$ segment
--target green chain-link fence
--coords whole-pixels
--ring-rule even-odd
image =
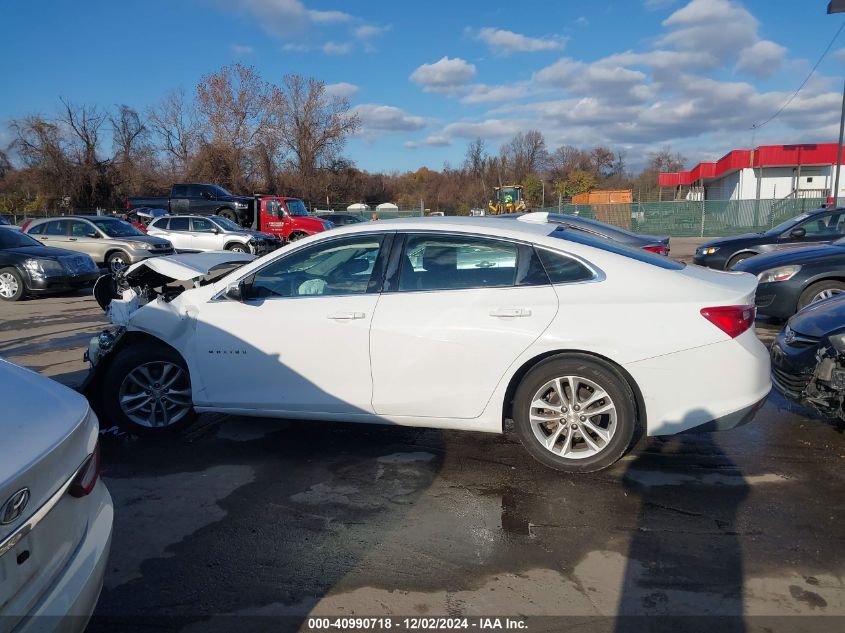
[[[750,232],[764,231],[781,222],[809,210],[817,208],[825,203],[824,198],[788,198],[790,199],[678,201],[582,205],[566,204],[537,210],[558,213],[575,214],[621,226],[639,233],[677,237],[712,237],[733,235]]]

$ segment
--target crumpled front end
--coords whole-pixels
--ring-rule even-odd
[[[845,420],[845,351],[837,348],[838,339],[834,341],[835,335],[821,338],[796,333],[787,325],[774,342],[771,349],[772,365],[772,381],[775,389],[791,400],[813,409],[825,417]]]

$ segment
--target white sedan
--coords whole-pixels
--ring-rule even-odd
[[[754,276],[693,267],[548,222],[545,214],[528,214],[518,219],[454,218],[384,221],[350,226],[304,239],[226,274],[224,254],[206,254],[205,266],[159,258],[141,263],[119,280],[124,292],[108,308],[118,325],[91,343],[92,386],[109,421],[137,433],[165,433],[187,426],[198,412],[220,412],[254,416],[394,424],[501,433],[509,417],[528,452],[546,465],[565,471],[593,471],[610,465],[627,451],[638,425],[649,435],[664,435],[692,429],[730,428],[751,418],[770,390],[768,353],[754,333]],[[149,285],[204,275],[204,284],[177,295],[156,295]]]
[[[0,399],[4,408],[0,421],[0,592],[0,631],[84,631],[100,592],[111,542],[113,509],[109,493],[99,480],[98,421],[85,399],[75,392],[35,373],[0,360]]]

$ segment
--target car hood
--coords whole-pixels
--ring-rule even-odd
[[[761,240],[765,241],[769,237],[762,233],[746,233],[727,237],[709,241],[701,245],[699,248],[712,247],[720,247],[737,243],[745,242],[753,240]]]
[[[780,266],[792,264],[798,264],[822,258],[845,255],[845,246],[820,245],[786,249],[754,256],[745,260],[734,266],[735,270],[758,274],[763,271]]]
[[[231,195],[233,196],[221,196],[216,199],[220,201],[239,202],[247,204],[252,204],[254,200],[253,198],[246,196]]]
[[[208,252],[157,257],[146,259],[131,265],[122,273],[125,280],[131,285],[147,285],[156,286],[177,281],[191,281],[207,275],[224,266],[235,264],[245,264],[255,259],[254,255],[243,253],[235,253],[227,251],[212,251]],[[153,284],[149,283],[149,277],[155,277],[161,281]]]
[[[845,330],[845,296],[839,295],[826,300],[811,304],[800,311],[788,321],[789,326],[796,332],[813,337],[821,337]]]
[[[330,221],[319,218],[306,216],[295,216],[293,219],[297,227],[306,228],[310,228],[319,231],[334,226]]]
[[[111,238],[113,239],[129,243],[136,242],[141,242],[161,246],[167,246],[170,244],[167,240],[160,237],[145,235],[138,235],[140,236],[135,236],[119,238]]]
[[[38,245],[40,246],[22,247],[12,248],[0,250],[0,253],[11,253],[25,257],[55,259],[60,257],[75,256],[79,256],[78,252],[64,249]]]
[[[275,235],[259,231],[249,230],[245,230],[244,232],[255,238],[266,240],[272,240],[279,239]]]

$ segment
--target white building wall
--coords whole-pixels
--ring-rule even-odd
[[[760,199],[774,199],[787,197],[796,187],[796,179],[799,189],[832,189],[835,170],[832,166],[801,166],[800,179],[797,174],[797,168],[791,167],[745,168],[714,180],[706,185],[706,198],[711,200],[756,199],[758,178],[762,170],[762,180],[760,186]],[[845,169],[840,178],[840,197],[845,197]]]

